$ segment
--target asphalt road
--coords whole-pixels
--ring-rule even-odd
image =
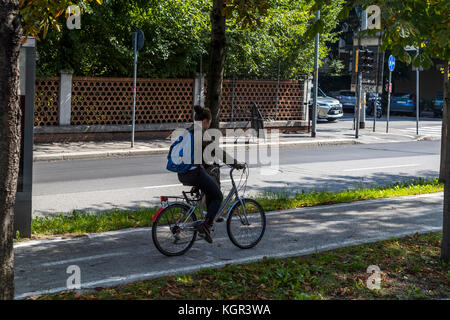
[[[416,177],[437,177],[439,168],[440,141],[423,141],[417,142],[321,147],[285,147],[273,150],[279,152],[279,168],[261,171],[261,167],[251,166],[247,190],[248,194],[252,194],[270,191],[277,192],[294,192],[313,189],[324,190],[341,190],[364,185],[383,184],[406,180]],[[154,156],[89,160],[46,162],[34,163],[33,207],[35,215],[44,215],[67,212],[75,210],[96,212],[113,208],[125,208],[132,209],[141,206],[155,206],[160,195],[178,195],[186,188],[179,184],[176,174],[168,172],[165,168],[166,155],[152,155]],[[230,186],[229,177],[225,168],[222,172],[224,182],[222,191],[227,192]],[[239,180],[240,175],[236,173],[235,178]],[[264,170],[270,168],[263,165]]]
[[[298,256],[336,248],[403,236],[419,232],[439,231],[442,227],[443,193],[436,194],[365,201],[329,206],[323,206],[268,213],[266,233],[261,241],[254,249],[242,250],[235,247],[227,237],[225,223],[218,223],[214,243],[210,244],[199,240],[184,256],[168,258],[157,251],[151,241],[151,228],[132,229],[100,234],[93,234],[79,238],[28,242],[15,244],[15,278],[16,298],[23,298],[33,295],[68,290],[67,282],[78,268],[82,289],[119,285],[140,280],[174,274],[193,272],[202,268],[221,267],[227,264],[240,264],[259,260],[265,257],[280,257]]]

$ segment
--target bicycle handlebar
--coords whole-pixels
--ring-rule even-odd
[[[214,170],[218,168],[227,167],[225,166],[235,169],[237,169],[233,166],[235,165],[228,164],[224,163],[226,164],[220,164],[222,165],[217,164],[211,165],[215,167],[211,170]],[[248,167],[248,164],[246,163],[241,163],[245,166],[243,167],[246,168]]]
[[[224,163],[226,164],[218,165],[220,164],[215,164],[213,169],[210,171],[212,172],[217,169],[220,168],[227,166],[227,167],[231,168],[230,173],[230,177],[234,188],[235,187],[236,187],[233,175],[233,171],[237,169],[235,166],[228,164]],[[244,167],[243,170],[244,170],[249,167],[247,163],[243,163]]]

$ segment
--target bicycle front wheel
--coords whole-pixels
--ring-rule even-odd
[[[232,206],[227,222],[227,232],[229,237],[233,244],[242,249],[247,249],[252,248],[258,244],[262,238],[264,234],[266,226],[266,221],[265,212],[258,202],[252,199],[244,198],[242,202],[238,201]]]
[[[183,254],[191,248],[196,239],[197,233],[195,226],[197,219],[195,213],[188,215],[190,207],[180,203],[176,203],[170,205],[163,210],[159,215],[152,227],[152,238],[156,248],[163,254],[167,256],[178,256]]]

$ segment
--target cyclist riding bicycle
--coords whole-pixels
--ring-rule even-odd
[[[202,165],[194,165],[185,173],[178,173],[178,180],[185,185],[197,187],[202,191],[206,198],[207,215],[204,222],[201,223],[197,228],[199,233],[204,236],[204,238],[207,242],[212,243],[211,233],[211,229],[213,225],[215,216],[216,216],[223,200],[223,195],[217,182],[204,168],[210,166],[203,161]],[[210,128],[212,116],[210,110],[197,105],[193,107],[195,112],[194,120],[202,122],[202,134]],[[222,152],[222,160],[225,164],[225,159],[233,159],[233,164],[231,165],[237,169],[243,169],[245,166],[239,163],[224,152]],[[202,140],[202,161],[203,159],[203,151],[211,142]],[[195,127],[193,126],[187,130],[193,132]]]

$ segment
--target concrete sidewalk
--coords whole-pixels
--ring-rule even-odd
[[[67,281],[70,276],[67,272],[68,266],[78,266],[81,274],[81,289],[114,286],[151,278],[194,272],[204,268],[219,268],[228,264],[240,264],[258,261],[264,257],[282,258],[303,255],[408,235],[416,233],[435,232],[442,229],[442,216],[443,194],[437,193],[418,196],[409,196],[288,210],[275,212],[267,212],[267,227],[263,239],[255,248],[248,250],[240,250],[232,244],[227,235],[225,223],[217,223],[213,245],[199,240],[184,256],[168,258],[157,251],[151,240],[151,228],[140,228],[115,231],[73,238],[19,242],[14,244],[16,298],[21,299],[34,295],[53,293],[66,290]]]
[[[310,134],[302,133],[284,133],[280,130],[279,143],[275,144],[284,147],[291,146],[306,147],[333,145],[388,143],[440,139],[440,122],[435,119],[422,120],[419,135],[415,132],[415,123],[410,120],[397,119],[393,117],[389,133],[385,133],[385,121],[382,119],[377,122],[377,129],[374,133],[372,121],[368,119],[365,130],[361,128],[359,138],[355,140],[355,132],[352,128],[352,122],[348,118],[335,123],[319,122],[317,128],[317,138],[311,138]],[[159,139],[135,141],[135,145],[132,149],[130,141],[109,141],[54,143],[34,144],[34,161],[46,161],[69,160],[150,155],[155,154],[166,154],[170,146],[170,138],[165,139]],[[274,145],[274,142],[259,140],[264,145]],[[258,145],[254,140],[249,146]],[[228,139],[227,143],[233,145],[233,141]]]

